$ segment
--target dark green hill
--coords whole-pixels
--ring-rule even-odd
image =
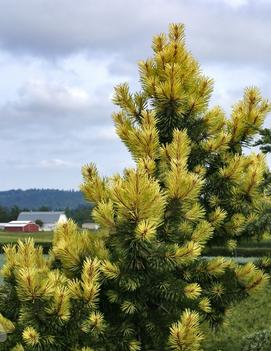
[[[0,191],[0,206],[3,207],[10,208],[17,205],[21,210],[25,208],[31,210],[35,210],[41,208],[47,208],[51,210],[64,210],[65,208],[74,209],[82,205],[86,205],[86,201],[85,201],[81,192],[72,190],[70,191],[50,189],[30,189],[28,190],[18,190]]]

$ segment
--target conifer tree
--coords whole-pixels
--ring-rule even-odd
[[[212,327],[222,322],[226,311],[235,303],[263,287],[268,280],[267,275],[251,262],[241,266],[231,260],[221,257],[208,260],[202,257],[202,251],[208,243],[220,241],[233,248],[241,237],[251,237],[262,234],[248,229],[259,218],[262,208],[269,205],[269,199],[262,189],[263,176],[266,166],[262,154],[243,155],[242,148],[255,134],[270,109],[270,103],[263,99],[256,88],[246,89],[243,99],[235,105],[228,120],[220,107],[208,108],[213,82],[203,75],[198,64],[185,47],[183,25],[172,24],[167,35],[159,35],[153,39],[154,57],[139,63],[141,91],[132,95],[127,84],[117,85],[113,102],[121,108],[113,117],[117,133],[128,148],[136,164],[133,169],[126,169],[122,175],[115,175],[109,178],[101,178],[94,164],[86,165],[83,169],[84,182],[82,188],[87,199],[96,205],[91,215],[102,228],[98,235],[78,229],[72,221],[58,226],[54,236],[53,247],[48,260],[43,256],[40,248],[35,248],[32,241],[20,242],[15,247],[9,246],[5,249],[7,261],[2,270],[4,281],[0,302],[0,323],[8,334],[7,341],[0,345],[0,350],[8,350],[155,351],[198,351],[204,336],[201,331],[201,323],[207,319]]]
[[[253,146],[259,146],[260,150],[264,153],[270,153],[271,151],[271,130],[267,128],[260,128],[259,131],[259,139],[254,142]]]

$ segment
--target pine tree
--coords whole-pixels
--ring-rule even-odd
[[[260,128],[259,131],[259,137],[257,141],[252,145],[255,146],[259,146],[261,151],[264,153],[270,153],[271,151],[271,130],[267,128]]]
[[[198,351],[204,336],[200,328],[202,321],[209,321],[211,327],[221,323],[229,307],[263,287],[269,277],[251,262],[241,266],[229,259],[219,257],[208,260],[202,257],[202,252],[207,243],[220,242],[234,248],[239,239],[262,234],[249,229],[260,216],[262,208],[269,205],[269,199],[262,189],[263,176],[266,166],[263,154],[243,154],[242,149],[254,136],[270,109],[270,103],[263,99],[256,88],[247,89],[242,100],[234,106],[231,117],[227,119],[220,107],[208,108],[213,82],[203,75],[198,64],[185,47],[183,25],[172,24],[168,36],[162,34],[153,39],[154,56],[139,64],[142,91],[132,94],[127,84],[116,86],[114,101],[121,109],[113,117],[117,133],[128,148],[136,164],[135,169],[126,169],[122,175],[115,175],[109,178],[101,178],[94,164],[86,165],[83,169],[84,182],[81,188],[87,199],[97,205],[91,215],[102,228],[99,234],[80,231],[72,221],[59,226],[55,233],[52,251],[47,259],[31,240],[5,248],[7,261],[2,270],[4,281],[0,302],[0,323],[8,335],[7,341],[0,345],[0,350],[8,350],[155,351]]]

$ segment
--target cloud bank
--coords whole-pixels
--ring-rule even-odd
[[[81,180],[80,167],[85,163],[95,161],[103,174],[109,175],[133,164],[129,154],[116,136],[110,116],[114,108],[111,102],[113,86],[127,80],[133,89],[139,88],[136,62],[151,55],[150,45],[153,35],[165,31],[170,22],[183,22],[186,26],[187,45],[201,63],[204,72],[215,79],[215,88],[212,103],[221,105],[229,114],[231,105],[242,96],[243,89],[248,85],[258,85],[265,96],[271,96],[270,70],[271,42],[268,35],[271,31],[271,2],[266,0],[253,1],[249,0],[147,0],[131,1],[117,0],[111,3],[104,0],[80,0],[76,2],[69,0],[48,1],[24,0],[2,0],[0,15],[0,158],[1,175],[0,189],[39,187],[68,188],[77,188]]]

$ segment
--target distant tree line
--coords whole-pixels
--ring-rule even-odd
[[[68,209],[70,208],[65,209],[66,216],[69,218],[72,218],[77,224],[81,226],[84,222],[88,222],[92,221],[92,213],[93,205],[89,205],[83,205],[79,206],[75,209]]]
[[[64,208],[76,209],[78,206],[87,204],[81,192],[79,191],[69,190],[71,191],[52,189],[34,189],[22,190],[18,190],[0,191],[0,202],[1,206],[9,208],[16,206],[20,208],[27,208],[31,210],[37,209],[42,207],[46,207],[55,210],[59,208],[66,209]]]
[[[12,206],[14,207],[9,208],[2,206],[0,206],[0,222],[2,223],[6,223],[13,220],[16,220],[19,214],[22,210],[21,210],[16,206]]]

